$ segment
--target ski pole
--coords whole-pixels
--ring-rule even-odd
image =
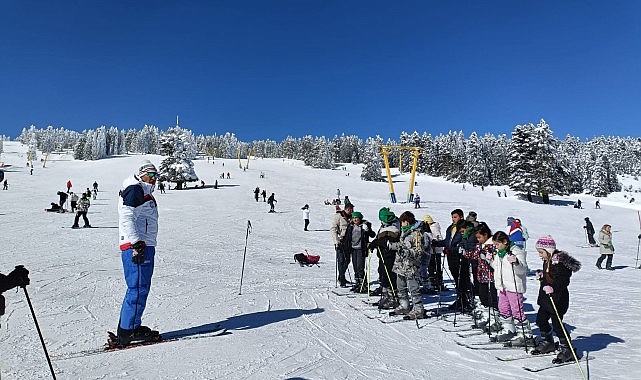
[[[383,260],[383,267],[385,271],[390,287],[392,291],[392,294],[395,300],[397,299],[397,295],[395,293],[394,287],[391,281],[391,279],[383,258],[381,251],[380,253],[380,248],[377,247],[378,254],[381,260],[382,262]]]
[[[43,348],[53,380],[57,379],[56,378],[52,364],[42,335],[31,301],[27,291],[26,286],[23,285],[22,288],[26,297],[33,319],[40,339]],[[21,267],[20,265],[15,268]]]
[[[636,261],[635,262],[635,266],[637,269],[641,269],[641,266],[638,266],[639,252],[639,247],[641,244],[641,232],[638,236],[638,240],[639,240],[638,244]],[[641,231],[641,211],[638,211],[637,213],[638,215],[640,231]]]
[[[338,250],[335,246],[336,259],[335,272],[335,288],[338,288],[338,267],[339,263]]]
[[[527,339],[525,335],[524,324],[525,321],[527,321],[527,318],[523,309],[523,306],[519,297],[518,296],[518,289],[517,285],[515,272],[514,267],[514,263],[512,263],[511,266],[512,269],[515,288],[515,292],[517,296],[518,305],[520,310],[522,311],[524,319],[525,320],[521,321],[521,325],[523,336],[523,341],[526,353],[530,353],[528,351]]]
[[[638,237],[638,241],[637,254],[635,263],[635,267],[638,269],[641,269],[641,266],[638,266],[639,255],[639,251],[641,244],[641,233]]]
[[[458,309],[456,306],[457,302],[461,305],[461,312],[463,311],[461,299],[460,289],[461,271],[461,257],[459,257],[458,262],[458,275],[455,282],[456,288],[456,293],[457,295],[454,304],[454,313],[453,326],[456,326],[457,315]]]
[[[476,327],[477,324],[477,315],[474,310],[476,308],[473,308],[472,311],[473,322]],[[468,279],[471,275],[473,282],[473,271],[472,267],[471,262],[470,262],[468,274]],[[475,304],[475,298],[473,288],[472,291],[472,302],[470,302]],[[472,283],[471,287],[474,287],[474,284]]]
[[[575,352],[574,348],[572,346],[571,341],[568,334],[563,322],[559,314],[552,296],[552,294],[548,294],[549,297],[557,318],[558,318],[560,324],[567,342],[572,353],[575,361],[581,372],[583,379],[585,380],[586,378],[585,374],[581,365],[580,364]]]
[[[246,239],[245,243],[243,259],[240,282],[239,295],[243,294],[242,293],[242,287],[244,272],[245,262],[246,258],[247,246],[248,237],[251,232],[251,228],[252,228],[250,221],[248,219],[247,224]]]

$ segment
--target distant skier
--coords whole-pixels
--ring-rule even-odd
[[[594,238],[595,231],[594,227],[589,218],[590,217],[585,217],[584,219],[586,224],[583,228],[586,230],[587,240],[588,238],[588,243],[592,246],[598,246]]]
[[[73,192],[71,192],[70,195],[70,200],[71,212],[75,212],[79,200],[79,196]]]
[[[414,208],[420,208],[420,201],[421,201],[420,197],[418,193],[416,193],[414,197]]]
[[[70,180],[68,180],[66,184],[67,189],[67,193],[69,193],[72,186],[72,184]]]
[[[263,202],[266,202],[266,191],[264,188],[261,193],[262,199],[263,197]]]
[[[601,208],[600,203],[601,202],[597,199],[595,203],[595,207],[596,209],[600,209]]]
[[[259,200],[260,190],[258,186],[257,186],[254,191],[254,196],[257,203]]]
[[[3,182],[3,190],[8,190],[8,182],[6,178]]]
[[[306,204],[302,207],[303,212],[304,226],[304,231],[308,231],[309,220],[310,214],[309,206],[310,205]],[[258,202],[258,195],[256,195],[256,199]]]
[[[59,197],[59,207],[60,205],[61,209],[64,209],[64,205],[68,197],[68,194],[64,192],[60,191],[58,191],[57,194]],[[63,211],[64,213],[64,210]]]
[[[93,184],[93,188],[95,192],[98,192],[98,183],[95,181]]]
[[[270,213],[274,213],[275,211],[275,203],[277,203],[277,200],[275,200],[275,195],[273,192],[268,199],[267,202],[270,206]]]
[[[603,269],[601,265],[603,261],[607,258],[606,265],[605,269],[610,270],[615,270],[612,267],[612,262],[615,249],[612,242],[612,238],[611,225],[605,223],[602,227],[599,233],[600,252],[601,254],[595,265],[600,269]]]

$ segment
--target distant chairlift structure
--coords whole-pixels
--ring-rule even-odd
[[[237,151],[238,158],[239,164],[239,168],[241,169],[248,169],[251,155],[253,154],[253,150],[249,148],[247,150],[247,158],[246,156],[247,161],[246,166],[243,168],[243,167],[241,159],[241,148],[238,148]]]
[[[402,150],[408,150],[413,152],[413,162],[411,171],[411,175],[407,199],[408,204],[409,203],[413,202],[415,178],[418,163],[418,159],[420,152],[420,148],[418,147],[403,146],[381,145],[380,147],[384,160],[390,192],[390,199],[391,203],[397,203],[390,168],[388,156],[388,150],[393,149],[398,149],[399,153],[399,172],[402,172]]]

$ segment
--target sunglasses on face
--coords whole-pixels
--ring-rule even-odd
[[[149,177],[148,178],[152,179],[154,178],[158,178],[158,173],[154,172],[148,172],[145,174]]]

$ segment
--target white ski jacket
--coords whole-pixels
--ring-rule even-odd
[[[147,183],[139,179],[138,175],[132,175],[123,181],[120,198],[119,207],[119,246],[121,250],[131,249],[131,245],[139,241],[144,241],[147,246],[156,246],[156,242],[158,231],[158,212],[156,202],[152,194],[154,190],[155,186]]]

